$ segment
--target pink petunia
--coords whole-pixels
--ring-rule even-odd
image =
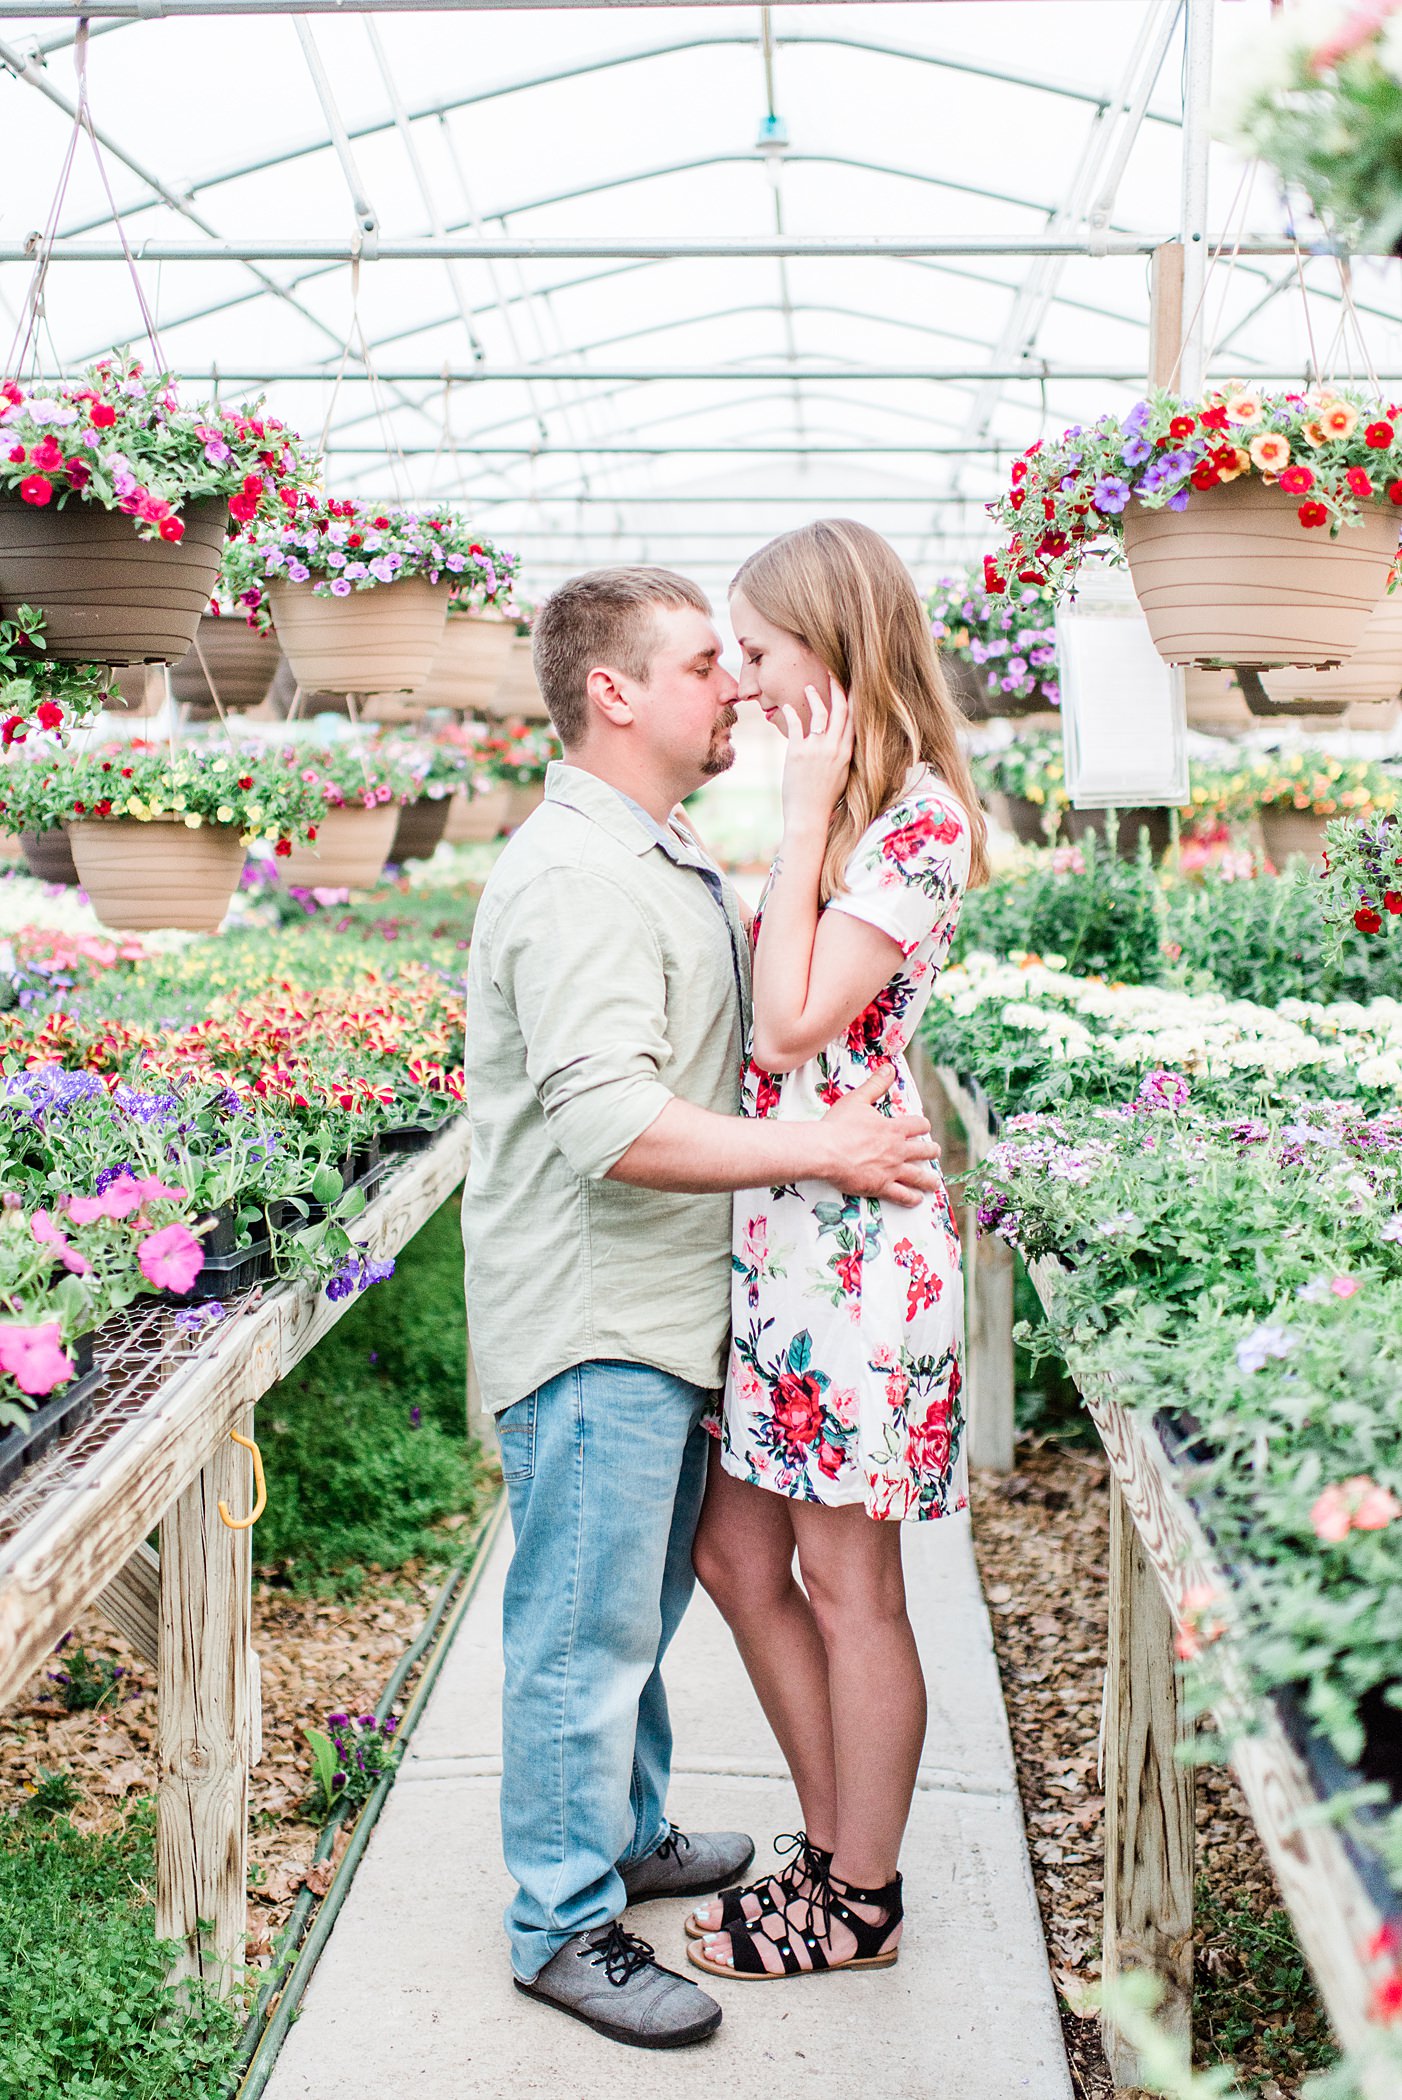
[[[59,1321],[53,1320],[38,1325],[0,1324],[0,1370],[11,1376],[22,1391],[34,1397],[42,1397],[74,1377],[75,1365],[61,1347]]]
[[[1347,1500],[1341,1488],[1335,1483],[1323,1490],[1311,1508],[1310,1521],[1317,1537],[1324,1543],[1338,1543],[1346,1537],[1351,1525],[1351,1520]]]
[[[138,1255],[139,1267],[148,1281],[156,1287],[182,1293],[190,1289],[203,1266],[205,1257],[200,1241],[184,1225],[173,1223],[152,1234],[143,1242]]]
[[[1357,1278],[1339,1274],[1331,1280],[1330,1287],[1332,1294],[1341,1299],[1347,1299],[1356,1294],[1361,1287]]]

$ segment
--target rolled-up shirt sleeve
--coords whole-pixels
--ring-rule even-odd
[[[491,979],[517,1019],[526,1050],[526,1069],[553,1140],[578,1177],[603,1178],[674,1097],[659,1076],[673,1058],[666,1030],[666,970],[654,932],[630,896],[605,875],[575,867],[543,870],[512,900],[493,932]]]

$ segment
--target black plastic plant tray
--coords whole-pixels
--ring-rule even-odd
[[[405,1124],[393,1126],[381,1132],[379,1142],[382,1155],[399,1156],[419,1153],[428,1149],[442,1134],[452,1117],[446,1116],[432,1124]]]
[[[6,1491],[26,1468],[43,1456],[61,1437],[80,1426],[92,1413],[94,1396],[102,1374],[94,1366],[91,1334],[81,1337],[72,1349],[78,1373],[66,1386],[44,1399],[24,1423],[0,1429],[0,1492]]]
[[[168,1291],[163,1294],[165,1301],[182,1306],[232,1297],[265,1279],[270,1271],[270,1254],[265,1238],[251,1247],[228,1254],[207,1255],[203,1267],[189,1290],[183,1293]]]
[[[213,1219],[211,1230],[200,1234],[207,1258],[248,1252],[251,1246],[266,1245],[267,1231],[266,1222],[256,1222],[248,1227],[248,1244],[240,1248],[238,1243],[236,1222],[239,1206],[228,1204],[203,1214],[197,1222],[197,1228]]]

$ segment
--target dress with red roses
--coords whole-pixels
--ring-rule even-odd
[[[960,1242],[943,1185],[916,1210],[840,1194],[827,1184],[809,1182],[736,1195],[734,1213],[732,1343],[720,1430],[723,1464],[738,1478],[792,1497],[834,1506],[860,1504],[874,1518],[929,1519],[967,1508]],[[897,942],[904,960],[870,1006],[812,1061],[784,1075],[747,1065],[743,1111],[750,1116],[811,1120],[887,1062],[898,1068],[890,1110],[919,1107],[905,1056],[956,928],[971,855],[967,814],[928,767],[911,772],[900,800],[865,832],[847,865],[847,887],[828,905],[876,926]]]

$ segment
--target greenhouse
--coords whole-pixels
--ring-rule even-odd
[[[318,2100],[369,2085],[475,2100],[525,2093],[795,2096],[825,2084],[919,2100],[1399,2100],[1402,2070],[1402,8],[1402,0],[562,0],[0,0],[0,2100]]]

